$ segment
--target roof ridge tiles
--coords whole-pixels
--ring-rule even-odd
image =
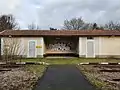
[[[113,35],[120,36],[120,31],[118,30],[5,30],[1,32],[0,31],[0,35],[1,37],[6,36],[12,35],[13,36],[86,36],[90,35],[99,36],[104,36]]]

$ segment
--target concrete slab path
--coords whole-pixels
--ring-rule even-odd
[[[53,66],[49,66],[46,73],[45,74],[42,79],[41,78],[38,82],[37,88],[36,86],[35,90],[95,90],[95,87],[94,87],[86,80],[82,74],[75,66],[76,65],[51,65]]]

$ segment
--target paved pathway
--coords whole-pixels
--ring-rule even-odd
[[[52,65],[54,66],[49,66],[47,71],[42,79],[38,81],[38,84],[36,88],[34,89],[37,90],[95,90],[95,89],[84,77],[75,66],[71,65]]]

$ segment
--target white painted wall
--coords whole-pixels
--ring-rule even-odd
[[[94,37],[94,41],[95,49],[95,55],[99,55],[100,47],[100,37]]]
[[[86,57],[87,49],[87,37],[79,37],[79,56],[82,57],[80,56],[84,57],[82,56]],[[94,41],[95,51],[95,55],[99,55],[99,48],[100,50],[99,46],[100,47],[99,43],[100,45],[100,40],[99,39],[101,38],[97,37],[94,37]]]
[[[101,48],[100,53],[100,55],[120,55],[120,37],[101,37],[101,41],[100,39],[101,45],[100,43],[101,47],[99,48]]]
[[[39,49],[38,48],[38,53],[37,54],[43,57],[45,49],[44,51],[44,38],[42,37],[40,37],[40,43],[39,44],[43,47]]]
[[[80,57],[86,55],[86,37],[79,37],[79,55]]]
[[[37,57],[38,55],[42,57],[43,57],[44,53],[44,38],[42,37],[23,37],[19,38],[16,39],[18,39],[22,42],[20,42],[20,48],[21,46],[20,50],[24,50],[19,54],[22,55],[28,56],[28,52],[29,50],[28,49],[30,48],[28,46],[30,45],[28,45],[29,41],[34,40],[32,41],[36,41],[36,46],[42,45],[41,46],[43,47],[41,48],[36,48],[36,53]],[[2,43],[1,48],[1,52],[3,56],[3,48],[4,46],[3,39],[6,40],[4,39],[9,39],[11,38],[2,38],[1,41],[1,45]],[[13,40],[15,39],[17,38],[13,38]]]
[[[4,43],[3,42],[3,38],[1,38],[1,55],[3,55],[3,49]]]
[[[32,37],[34,38],[30,37],[32,38],[28,37],[27,38],[23,38],[24,40],[24,44],[25,46],[24,47],[28,49],[29,49],[28,44],[30,40],[34,40],[33,41],[35,40],[36,42],[36,46],[43,46],[40,48],[36,48],[36,55],[42,57],[43,57],[44,53],[44,41],[43,37]],[[25,50],[27,51],[26,54],[27,56],[28,50]]]
[[[94,37],[95,51],[95,55],[98,55],[96,56],[101,55],[101,56],[104,55],[120,55],[120,37]],[[43,57],[43,56],[45,53],[45,47],[44,38],[42,37],[20,37],[22,38],[17,38],[21,40],[21,49],[25,48],[23,49],[25,49],[23,53],[20,54],[23,55],[27,56],[28,52],[28,41],[31,40],[36,40],[37,44],[36,44],[37,46],[41,45],[43,47],[41,48],[37,48],[36,53],[38,55],[42,57]],[[86,47],[87,37],[79,37],[79,41],[78,52],[80,57],[83,56],[85,57],[86,55]],[[4,39],[4,40],[8,38],[2,38],[1,39],[1,53],[3,56],[3,49],[4,45],[3,40]]]

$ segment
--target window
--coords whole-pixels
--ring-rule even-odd
[[[90,39],[91,40],[95,38],[91,37],[87,37],[87,39]]]

